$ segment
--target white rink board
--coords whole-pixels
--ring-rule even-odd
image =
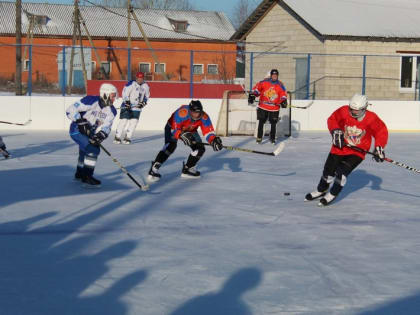
[[[65,115],[65,109],[73,102],[80,98],[78,97],[46,96],[0,96],[0,120],[21,123],[32,118],[32,123],[24,127],[5,124],[0,124],[0,130],[12,130],[17,128],[21,130],[67,130],[70,122]],[[420,102],[416,101],[370,101],[373,105],[369,106],[369,110],[376,112],[386,124],[390,130],[405,131],[420,131]],[[347,100],[317,100],[307,109],[292,108],[292,131],[320,131],[327,130],[326,120],[333,111],[348,102]],[[143,110],[137,130],[146,130],[153,131],[162,130],[172,112],[182,104],[188,104],[191,99],[167,98],[163,99],[151,98],[147,107]],[[215,127],[217,124],[218,114],[222,104],[222,99],[202,99],[205,111],[209,114]],[[310,102],[306,100],[293,100],[293,106],[305,106]],[[116,128],[118,121],[118,116],[112,127]]]

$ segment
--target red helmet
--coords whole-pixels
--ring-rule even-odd
[[[144,78],[145,76],[143,72],[137,72],[136,74],[136,78],[140,79],[139,78],[145,79]]]

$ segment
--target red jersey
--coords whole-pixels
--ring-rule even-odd
[[[335,129],[341,129],[344,133],[344,138],[346,143],[368,151],[371,148],[372,136],[375,140],[375,147],[378,146],[385,147],[388,140],[388,130],[384,122],[373,112],[366,110],[365,114],[362,120],[360,121],[350,115],[349,106],[345,105],[333,112],[327,121],[330,132]],[[364,159],[365,158],[365,154],[347,147],[340,149],[333,145],[330,152],[337,155],[349,155],[351,154],[359,156]]]
[[[273,81],[270,79],[264,79],[255,85],[252,92],[259,97],[259,103],[258,107],[268,111],[280,111],[280,103],[287,99],[287,94],[286,89],[281,81],[277,80]]]
[[[212,123],[208,115],[204,111],[201,117],[197,120],[193,120],[190,114],[189,107],[188,105],[182,105],[172,114],[168,121],[168,123],[172,130],[172,135],[174,139],[179,139],[182,132],[196,132],[199,126],[201,129],[202,133],[206,138],[207,142],[211,143],[215,137],[214,130]]]

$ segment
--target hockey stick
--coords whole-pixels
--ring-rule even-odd
[[[124,166],[122,166],[118,160],[112,156],[108,150],[101,144],[100,143],[100,148],[112,159],[129,178],[143,191],[147,191],[149,189],[149,185],[145,184],[141,184],[126,170]]]
[[[304,106],[300,106],[290,105],[291,108],[306,109],[312,106],[314,102],[314,100],[311,101],[311,102]]]
[[[243,148],[238,147],[226,146],[223,145],[223,148],[228,150],[245,152],[259,154],[272,156],[276,156],[279,155],[281,151],[283,151],[285,144],[284,142],[281,142],[275,149],[273,152],[265,152],[259,151]],[[211,144],[209,143],[201,143],[204,145],[211,146]]]
[[[7,124],[22,126],[25,126],[31,123],[33,121],[30,119],[24,123],[17,123],[2,121],[0,121],[0,123]]]
[[[412,171],[416,173],[420,173],[420,170],[409,166],[403,163],[396,161],[393,160],[389,158],[385,157],[384,160],[395,165],[406,169]],[[360,152],[372,155],[372,156],[376,156],[378,155],[374,153],[354,146],[350,145],[347,144],[346,146]]]

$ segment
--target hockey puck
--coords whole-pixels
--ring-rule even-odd
[[[290,194],[290,192],[284,192],[285,197],[286,196],[289,196]]]

